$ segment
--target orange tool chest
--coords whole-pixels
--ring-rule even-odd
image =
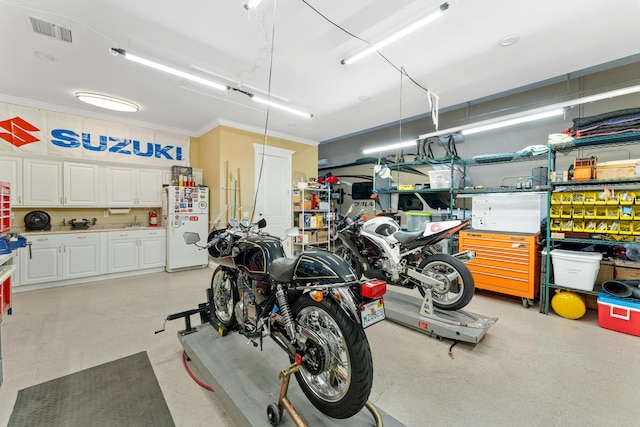
[[[476,253],[476,257],[473,261],[466,263],[472,274],[476,288],[488,290],[523,298],[523,305],[529,306],[539,291],[540,263],[540,251],[539,234],[517,234],[468,230],[459,232],[459,243],[460,251],[471,250]]]

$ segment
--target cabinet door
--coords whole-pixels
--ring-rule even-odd
[[[108,253],[107,255],[108,259],[107,263],[108,267],[107,272],[112,273],[134,270],[138,268],[138,239],[125,232],[121,233],[116,232],[112,233],[109,233],[110,237],[107,243]]]
[[[61,280],[63,276],[62,273],[62,248],[60,242],[56,239],[48,237],[36,236],[28,239],[31,244],[31,251],[28,247],[23,252],[20,261],[20,275],[21,285],[26,285]]]
[[[60,206],[63,204],[62,181],[62,163],[53,161],[28,159],[24,159],[23,166],[24,177],[23,175],[24,205],[28,206],[45,207],[50,206]]]
[[[164,267],[166,264],[166,241],[164,237],[157,237],[153,238],[144,238],[140,239],[139,266],[140,269],[159,267]]]
[[[68,235],[65,239],[63,246],[63,278],[68,279],[98,275],[100,271],[100,241],[99,234],[95,233],[79,233],[72,235]]]
[[[11,203],[13,207],[22,205],[23,198],[22,169],[22,159],[9,157],[8,156],[0,159],[0,181],[10,183],[11,187]]]
[[[154,207],[161,206],[162,202],[161,195],[163,176],[163,171],[159,169],[139,169],[137,172],[137,190],[136,205],[147,207]]]
[[[64,205],[71,206],[99,206],[100,189],[99,176],[99,166],[90,164],[69,162],[64,162]]]
[[[134,206],[137,191],[136,184],[136,176],[135,169],[132,168],[116,167],[111,166],[107,168],[107,206],[118,206],[129,207]]]

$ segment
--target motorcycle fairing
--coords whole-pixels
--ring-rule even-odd
[[[460,220],[453,220],[451,221],[445,221],[439,222],[427,223],[423,235],[425,237],[430,236],[451,229],[460,225],[464,222]]]

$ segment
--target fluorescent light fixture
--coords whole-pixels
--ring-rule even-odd
[[[111,96],[88,92],[76,92],[75,97],[79,100],[86,103],[103,108],[117,111],[128,112],[135,112],[139,111],[139,106],[133,102]]]
[[[229,89],[228,85],[221,84],[171,67],[149,60],[127,52],[123,49],[115,48],[111,48],[112,51],[123,56],[127,59],[140,64],[177,76],[219,90],[224,91]]]
[[[565,109],[574,106],[616,97],[640,92],[640,85],[637,85],[609,91],[597,94],[561,102],[538,108],[466,125],[458,126],[421,135],[417,139],[425,139],[431,137],[461,132],[466,135],[517,124],[533,120],[537,120],[562,114]]]
[[[238,88],[223,84],[194,75],[129,53],[122,49],[112,47],[111,51],[132,61],[185,79],[223,91],[232,90],[244,94],[256,102],[306,118],[314,117],[311,113],[301,111],[276,102],[267,100],[256,96],[254,94]],[[192,66],[200,71],[212,73],[202,69]]]
[[[306,112],[301,111],[278,103],[261,98],[254,96],[256,95],[251,95],[251,99],[259,103],[284,111],[306,118],[312,118],[313,114]]]
[[[246,10],[250,10],[254,9],[259,6],[259,4],[263,1],[261,0],[248,0],[244,3],[244,7]]]
[[[378,50],[419,29],[442,16],[444,12],[448,9],[449,4],[445,2],[439,6],[438,10],[432,12],[386,37],[375,43],[371,44],[363,50],[342,60],[341,63],[344,65],[349,65]]]
[[[462,135],[470,135],[476,133],[524,123],[528,122],[561,115],[564,115],[564,109],[560,108],[541,113],[533,114],[489,124],[461,130]]]
[[[378,152],[391,150],[405,147],[414,146],[417,142],[416,140],[407,141],[393,144],[376,147],[365,149],[363,151],[364,154],[366,154]]]

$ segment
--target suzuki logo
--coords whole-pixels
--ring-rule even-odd
[[[8,133],[0,132],[0,137],[11,144],[17,147],[38,141],[40,140],[28,132],[38,132],[39,129],[21,118],[16,116],[14,118],[0,122],[0,127],[10,132]]]

